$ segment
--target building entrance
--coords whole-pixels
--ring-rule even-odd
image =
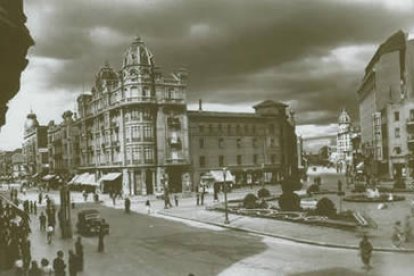
[[[147,195],[149,195],[153,194],[153,182],[152,171],[148,169],[146,172],[145,179],[146,187],[146,191]]]

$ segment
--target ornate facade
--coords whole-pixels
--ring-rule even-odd
[[[352,140],[351,142],[352,134],[351,119],[349,115],[345,109],[342,109],[339,116],[338,121],[337,147],[338,159],[339,162],[351,164],[352,162]]]
[[[107,62],[98,72],[91,93],[78,96],[78,107],[80,134],[80,171],[87,172],[94,175],[98,182],[118,179],[110,189],[122,189],[125,194],[152,194],[163,190],[164,186],[168,186],[170,191],[179,192],[190,190],[188,125],[186,113],[186,96],[187,76],[186,72],[182,70],[165,77],[155,65],[152,54],[139,37],[125,51],[121,70],[115,71]],[[106,177],[111,172],[111,177]]]

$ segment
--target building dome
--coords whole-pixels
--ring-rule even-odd
[[[124,55],[123,66],[123,67],[140,65],[141,66],[153,66],[153,59],[152,61],[153,56],[151,52],[149,50],[144,44],[140,37],[137,37],[126,51]]]
[[[26,118],[25,125],[24,124],[25,131],[27,131],[31,129],[39,126],[39,121],[38,123],[37,116],[33,113],[32,112],[28,114]]]
[[[101,67],[96,76],[96,87],[100,87],[105,85],[109,85],[116,84],[117,80],[117,75],[113,69],[109,64],[108,62],[105,62],[105,66]]]
[[[351,123],[351,119],[349,115],[346,110],[347,109],[342,109],[340,114],[339,116],[338,123],[341,124],[349,124]]]

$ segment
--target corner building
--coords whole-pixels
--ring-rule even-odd
[[[171,192],[185,192],[191,190],[189,153],[188,126],[186,111],[186,99],[187,73],[183,70],[164,76],[154,64],[153,55],[141,40],[137,38],[124,53],[121,71],[115,71],[109,64],[105,64],[98,72],[91,93],[81,95],[77,98],[79,119],[77,123],[80,128],[80,165],[78,173],[87,172],[94,175],[102,190],[122,189],[125,194],[152,194],[163,190],[166,185]]]

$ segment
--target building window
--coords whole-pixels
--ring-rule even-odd
[[[397,154],[401,154],[401,149],[398,145],[397,147],[394,147],[394,152]]]
[[[241,148],[241,138],[238,138],[236,142],[237,146],[237,148]]]
[[[275,146],[275,142],[273,138],[271,138],[270,141],[270,147],[274,147]]]
[[[223,138],[219,138],[218,142],[218,146],[219,148],[223,148],[224,146],[224,139]]]
[[[414,121],[414,109],[413,109],[411,110],[410,111],[410,121]]]
[[[249,126],[247,125],[245,125],[244,128],[245,133],[247,134],[249,129]]]
[[[222,126],[222,124],[219,124],[218,127],[220,133],[223,131]]]
[[[144,133],[144,140],[147,141],[152,141],[153,137],[152,129],[151,126],[145,126],[143,127]]]
[[[148,147],[149,148],[145,148],[144,151],[144,158],[146,163],[152,163],[153,161],[153,153],[152,149]]]
[[[211,134],[213,131],[213,127],[210,123],[209,125],[209,133]]]
[[[400,138],[400,128],[395,128],[395,138]]]
[[[126,127],[125,130],[125,134],[126,142],[130,142],[131,136],[131,129],[130,127]],[[98,134],[97,135],[98,137]]]
[[[206,166],[206,163],[205,156],[200,156],[199,159],[199,164],[200,168],[202,168]]]
[[[274,164],[276,163],[276,155],[272,154],[274,155],[271,155],[271,163]]]
[[[224,156],[223,155],[219,155],[219,167],[224,167]]]
[[[242,163],[242,156],[241,155],[237,155],[237,165],[241,165]]]
[[[200,138],[199,141],[199,148],[204,148],[204,138]]]
[[[229,125],[231,124],[227,125],[227,130],[228,134],[231,134],[231,125]]]
[[[140,127],[136,126],[133,126],[132,129],[132,141],[135,142],[140,141]]]
[[[239,134],[241,131],[241,127],[242,126],[238,125],[236,127],[236,132]]]
[[[204,126],[203,125],[199,125],[199,132],[202,133],[204,132]]]
[[[146,120],[150,120],[152,119],[151,112],[149,109],[145,109],[143,112],[143,119]]]
[[[258,162],[258,156],[259,155],[255,154],[253,156],[253,164],[255,164],[255,166]]]
[[[132,158],[134,161],[138,161],[142,159],[141,156],[141,152],[139,148],[138,147],[134,147],[132,150]]]
[[[255,149],[258,145],[257,144],[257,138],[253,138],[252,141],[252,145]]]
[[[252,129],[253,134],[256,134],[256,126],[254,125],[253,124]]]
[[[275,130],[275,128],[274,124],[270,124],[268,128],[269,128],[269,132],[270,134],[274,134]]]
[[[396,112],[394,112],[394,121],[399,121],[400,120],[400,116],[398,115],[400,115],[398,111]]]

